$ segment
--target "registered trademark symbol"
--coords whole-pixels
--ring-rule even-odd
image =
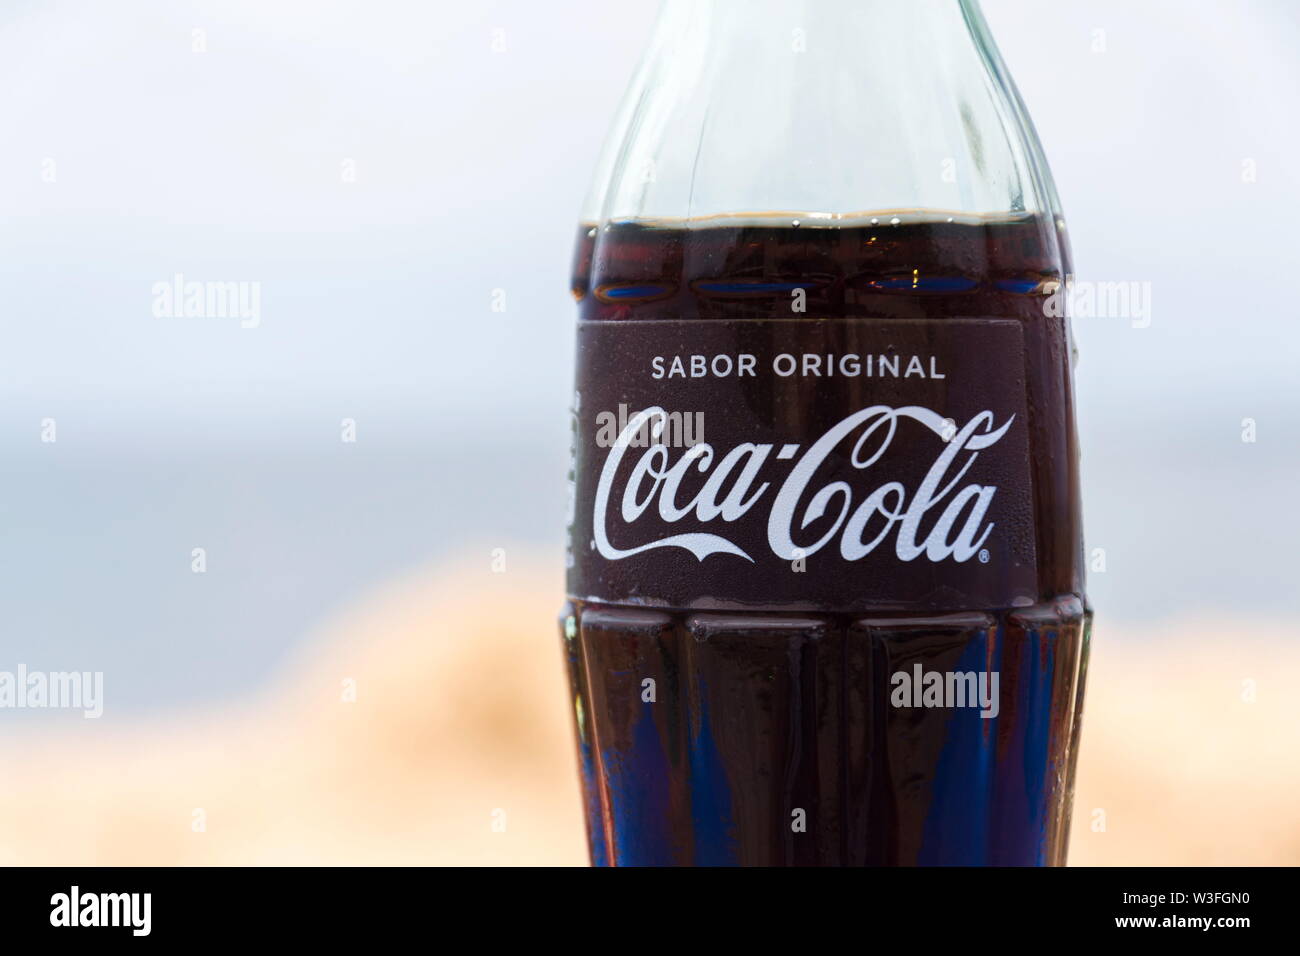
[[[989,563],[990,559],[990,553],[988,549],[984,548],[979,551],[977,556],[980,563],[985,564]]]

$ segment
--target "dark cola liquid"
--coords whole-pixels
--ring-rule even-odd
[[[1021,512],[999,512],[1003,529],[1014,524],[1019,567],[1006,552],[964,562],[899,562],[882,548],[853,564],[814,555],[804,576],[790,576],[782,561],[746,562],[727,554],[636,557],[610,563],[574,584],[561,621],[573,697],[592,860],[598,865],[1060,865],[1065,858],[1090,618],[1085,600],[1068,335],[1064,320],[1043,306],[1067,270],[1064,239],[1049,220],[1033,217],[996,221],[883,213],[837,227],[821,224],[727,225],[725,219],[686,228],[623,223],[580,229],[573,281],[582,323],[647,323],[639,333],[712,322],[743,351],[762,355],[773,317],[783,317],[786,341],[806,329],[792,320],[848,328],[854,342],[895,343],[879,329],[902,329],[928,343],[935,367],[964,369],[967,382],[996,378],[1019,397],[1020,446],[1002,465],[1005,485],[1021,487]],[[935,382],[809,377],[779,397],[760,376],[733,394],[762,427],[789,436],[808,423],[884,399],[900,406],[921,388],[940,405],[958,392],[959,376]],[[968,708],[894,705],[895,675],[978,671],[998,674],[996,717]],[[980,316],[1000,319],[998,342],[1015,342],[1014,354],[974,356],[938,324],[960,322],[978,331]],[[640,355],[623,366],[616,354],[603,357],[603,379],[645,376]],[[707,394],[670,378],[661,384],[669,395]],[[570,548],[586,561],[589,529],[582,525]],[[579,481],[578,524],[591,508]],[[791,316],[793,290],[802,290],[805,310]],[[898,467],[910,465],[900,436]]]

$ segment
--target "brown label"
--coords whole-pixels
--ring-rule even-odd
[[[1014,319],[929,320],[807,319],[752,321],[608,321],[579,323],[568,585],[571,596],[597,601],[691,608],[765,607],[805,610],[919,610],[1008,607],[1035,602],[1037,590],[1022,333]]]

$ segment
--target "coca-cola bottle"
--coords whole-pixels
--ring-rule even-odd
[[[580,225],[572,286],[579,307],[567,603],[562,616],[593,863],[615,865],[1062,864],[1065,858],[1090,618],[1084,587],[1070,332],[1053,296],[1071,271],[1064,224],[1038,141],[974,0],[668,0],[621,111]]]

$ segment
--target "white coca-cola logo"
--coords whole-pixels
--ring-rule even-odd
[[[981,451],[997,443],[1009,430],[1015,415],[996,428],[993,411],[978,412],[963,427],[922,406],[893,407],[876,405],[851,414],[823,434],[799,456],[770,502],[766,536],[771,552],[785,561],[813,555],[838,538],[839,554],[846,560],[859,560],[893,536],[894,554],[905,563],[924,555],[927,560],[965,562],[980,551],[995,525],[985,517],[998,487],[973,483],[957,489]],[[711,444],[699,442],[671,463],[669,447],[656,441],[631,466],[616,515],[629,527],[653,506],[662,521],[672,525],[690,518],[699,525],[737,522],[766,497],[773,483],[759,480],[769,459],[788,460],[798,456],[800,445],[741,443],[719,457]],[[595,495],[593,521],[595,547],[606,560],[618,560],[657,548],[684,548],[701,561],[715,553],[731,554],[753,562],[753,557],[724,535],[696,530],[673,534],[627,548],[613,546],[609,537],[609,500],[633,438],[648,423],[652,442],[661,436],[668,418],[662,407],[651,407],[630,418],[605,460]],[[837,448],[852,440],[848,457],[854,469],[865,472],[882,462],[902,421],[909,419],[924,425],[942,444],[935,459],[914,492],[895,480],[870,480],[864,490],[840,479],[813,488],[819,469]],[[707,476],[702,487],[687,501],[679,501],[683,480],[693,471]],[[831,526],[812,541],[809,525],[831,516]],[[932,511],[938,513],[938,520],[922,535],[922,518]]]

